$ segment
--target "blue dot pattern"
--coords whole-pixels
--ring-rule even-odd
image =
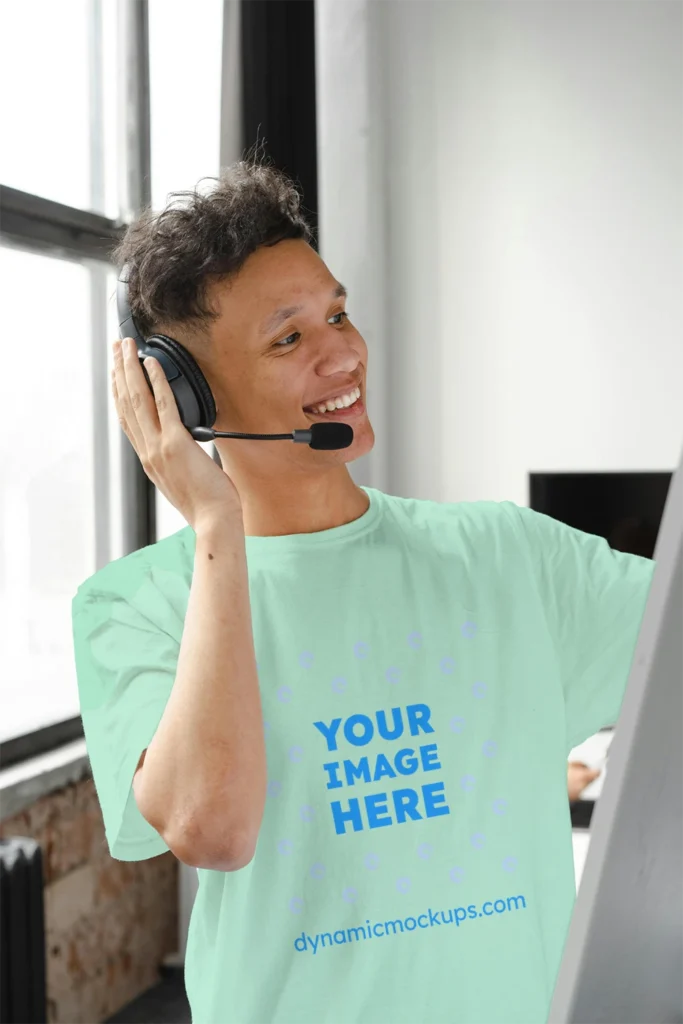
[[[402,877],[397,880],[396,885],[397,890],[402,893],[408,892],[411,886],[411,879],[408,877]]]
[[[357,890],[351,887],[346,887],[342,893],[342,897],[345,902],[352,904],[356,901],[358,895]]]
[[[282,703],[289,703],[291,699],[292,695],[292,690],[287,686],[282,686],[278,688],[277,693],[278,700]]]
[[[472,693],[476,698],[481,699],[486,696],[487,691],[487,687],[485,683],[481,681],[478,681],[473,684],[472,689]]]
[[[295,897],[290,901],[289,908],[291,912],[296,914],[301,913],[304,906],[304,901],[299,897]]]
[[[293,848],[293,844],[291,840],[287,839],[283,839],[278,841],[277,848],[279,853],[285,856],[291,855]]]
[[[354,647],[354,654],[357,658],[362,659],[366,658],[369,652],[369,647],[366,643],[362,642],[357,642]]]
[[[376,870],[379,865],[379,858],[377,854],[373,853],[370,853],[366,855],[364,862],[365,866],[368,870]]]
[[[390,684],[397,684],[400,680],[400,669],[396,667],[392,666],[386,670],[386,677]]]
[[[316,862],[311,866],[309,874],[314,878],[317,879],[323,878],[326,872],[326,869],[324,864],[320,862]]]
[[[440,665],[440,669],[442,673],[447,674],[452,674],[455,668],[455,660],[451,657],[445,657],[441,659]]]
[[[338,693],[342,693],[346,691],[347,685],[347,680],[341,676],[336,676],[332,681],[331,686],[333,690]]]
[[[471,838],[471,845],[477,849],[481,849],[485,844],[485,836],[481,833],[474,833]]]
[[[454,716],[450,721],[450,728],[452,732],[456,733],[460,733],[463,731],[465,724],[465,719],[458,716]]]
[[[465,775],[460,780],[461,784],[461,788],[466,792],[471,792],[474,788],[476,781],[475,777],[471,775]]]
[[[299,662],[302,668],[308,668],[312,667],[314,659],[312,652],[308,651],[303,651],[299,656]]]
[[[408,635],[407,642],[410,647],[415,650],[420,650],[422,643],[422,638],[420,632],[412,632]]]
[[[465,874],[464,869],[458,866],[454,866],[449,872],[449,877],[452,882],[459,884],[463,879]]]

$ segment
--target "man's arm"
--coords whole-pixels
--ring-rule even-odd
[[[504,501],[501,506],[522,528],[536,592],[537,605],[542,611],[556,654],[558,672],[565,706],[567,752],[606,726],[612,726],[617,722],[655,569],[654,560],[612,549],[605,538],[578,530],[541,513]]]
[[[253,856],[265,806],[266,788],[266,756],[260,697],[253,642],[244,531],[241,516],[204,522],[197,527],[194,570],[174,684],[156,733],[139,760],[133,785],[136,802],[145,819],[159,832],[178,859],[193,866],[228,871],[244,867]]]

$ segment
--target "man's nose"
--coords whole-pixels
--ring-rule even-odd
[[[351,373],[355,371],[360,361],[358,352],[351,343],[349,338],[344,338],[339,331],[332,330],[331,334],[327,334],[321,339],[320,354],[318,365],[318,370],[322,375],[329,376],[339,372]]]

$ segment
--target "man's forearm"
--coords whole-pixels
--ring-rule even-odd
[[[262,819],[266,792],[266,760],[261,706],[253,642],[244,531],[241,517],[223,521],[213,520],[197,525],[194,571],[174,685],[159,726],[147,750],[136,795],[142,812],[181,859],[202,866],[229,869],[251,859]]]

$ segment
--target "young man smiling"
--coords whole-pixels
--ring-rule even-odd
[[[151,479],[187,519],[186,529],[111,563],[82,584],[73,600],[74,643],[85,735],[111,853],[120,860],[142,860],[170,850],[198,870],[200,883],[189,930],[185,976],[194,1024],[538,1024],[546,1018],[575,894],[567,787],[567,754],[618,715],[655,564],[509,501],[445,503],[401,498],[353,483],[347,464],[371,449],[374,437],[365,403],[368,350],[347,312],[343,288],[313,249],[295,188],[273,168],[243,163],[227,169],[208,194],[192,193],[157,216],[147,213],[130,228],[116,256],[130,266],[130,305],[141,331],[169,334],[193,355],[214,393],[219,431],[285,432],[336,416],[353,425],[354,444],[336,452],[281,442],[218,439],[221,468],[195,443],[180,422],[171,390],[157,363],[146,362],[154,394],[147,386],[133,345],[116,351],[112,387],[121,424]],[[342,410],[321,412],[321,403],[341,395]]]

